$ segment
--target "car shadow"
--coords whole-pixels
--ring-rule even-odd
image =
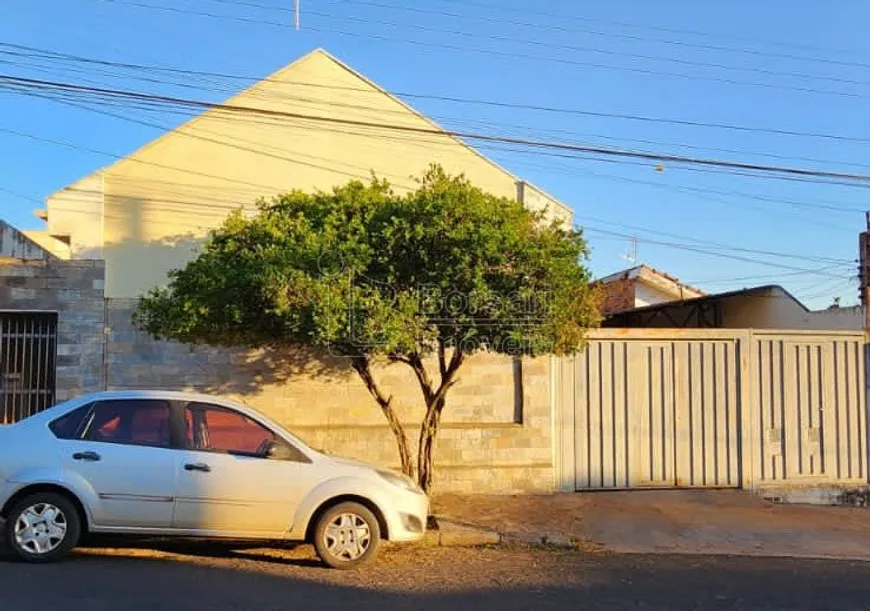
[[[92,535],[81,541],[74,552],[78,557],[103,557],[107,556],[120,557],[139,558],[151,552],[181,557],[246,560],[275,565],[306,567],[323,567],[322,563],[314,556],[308,545],[238,541],[223,541],[219,540],[118,537],[105,535],[98,536]],[[0,563],[16,562],[2,535],[0,535]]]
[[[324,566],[310,552],[306,554],[311,547],[303,544],[291,544],[201,539],[141,538],[102,536],[90,536],[79,544],[76,551],[81,556],[121,556],[138,557],[147,552],[154,552],[182,557],[247,560],[270,564],[290,566],[309,567]]]

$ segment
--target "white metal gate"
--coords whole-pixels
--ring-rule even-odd
[[[863,336],[849,333],[817,334],[778,332],[753,333],[741,330],[658,330],[634,329],[597,331],[588,347],[577,355],[557,361],[555,373],[557,471],[560,489],[575,490],[656,487],[739,487],[785,480],[866,481]]]

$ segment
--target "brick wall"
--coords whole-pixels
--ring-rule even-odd
[[[0,258],[0,309],[26,311],[30,310],[53,311],[58,313],[56,399],[62,401],[83,393],[101,390],[103,386],[104,354],[104,264],[100,261],[25,260]]]
[[[635,308],[635,299],[636,295],[635,291],[636,281],[628,278],[621,278],[611,282],[600,284],[602,292],[602,299],[600,310],[603,316],[608,316]]]
[[[136,302],[132,300],[112,299],[107,301],[108,388],[158,388],[201,391],[235,398],[257,408],[290,428],[315,448],[396,468],[397,464],[395,444],[381,412],[345,360],[320,353],[275,354],[267,351],[249,352],[187,347],[174,343],[156,342],[133,329],[130,319]],[[524,361],[520,370],[509,358],[476,355],[462,367],[459,383],[451,390],[436,451],[436,488],[440,491],[494,492],[550,491],[553,485],[550,403],[550,359]],[[374,376],[393,397],[415,449],[423,409],[419,388],[410,370],[403,364],[378,366]]]

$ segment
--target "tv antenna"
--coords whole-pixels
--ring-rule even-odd
[[[621,258],[631,263],[637,263],[637,245],[638,241],[636,236],[632,236],[630,243],[631,251],[622,255],[621,254]]]

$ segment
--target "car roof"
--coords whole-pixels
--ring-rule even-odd
[[[123,399],[130,399],[134,398],[143,399],[151,398],[156,399],[163,399],[179,401],[204,401],[219,402],[240,403],[226,397],[198,392],[155,389],[130,389],[126,390],[108,390],[89,393],[76,397],[77,401],[83,401],[88,402],[96,400]]]

